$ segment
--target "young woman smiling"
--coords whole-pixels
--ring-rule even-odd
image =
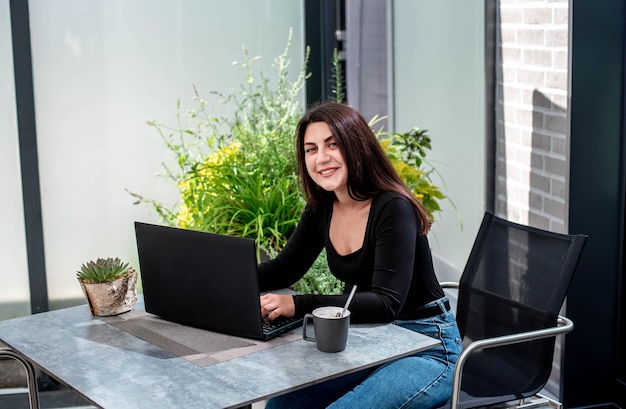
[[[435,276],[427,235],[431,223],[423,207],[405,186],[388,159],[371,129],[360,113],[345,104],[325,103],[309,110],[299,121],[296,138],[296,151],[299,175],[307,205],[298,226],[281,253],[274,259],[259,265],[259,275],[262,291],[289,287],[305,274],[322,249],[326,249],[330,271],[350,289],[356,284],[358,289],[351,303],[351,322],[371,323],[390,322],[441,340],[441,346],[373,368],[274,398],[268,401],[267,408],[437,408],[450,398],[453,368],[462,345],[454,317],[450,310],[449,303]],[[269,293],[261,297],[261,313],[272,319],[282,316],[302,316],[320,306],[343,306],[349,295],[325,295],[305,294],[292,296]]]

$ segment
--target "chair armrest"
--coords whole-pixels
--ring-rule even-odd
[[[40,406],[36,376],[35,370],[32,364],[27,360],[9,348],[1,347],[0,350],[0,358],[8,358],[13,359],[17,361],[23,366],[26,373],[28,389],[30,408],[33,409],[38,409]]]
[[[460,354],[455,366],[451,402],[451,409],[458,409],[458,401],[460,392],[462,377],[463,366],[471,354],[481,350],[490,348],[546,338],[559,335],[565,334],[573,330],[574,324],[569,318],[558,315],[556,326],[543,329],[524,332],[479,340],[470,343]]]
[[[440,285],[442,288],[447,289],[458,289],[459,287],[459,282],[441,282]]]

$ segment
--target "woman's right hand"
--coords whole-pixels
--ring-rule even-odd
[[[293,317],[295,314],[295,303],[292,295],[275,294],[269,293],[270,294],[265,294],[260,297],[261,309],[261,316],[267,316],[270,321],[275,319],[280,316],[289,317]]]

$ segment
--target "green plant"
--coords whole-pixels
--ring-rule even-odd
[[[333,57],[333,61],[332,66],[331,73],[333,80],[332,92],[335,96],[335,102],[341,103],[345,102],[346,95],[345,84],[341,63],[339,57],[338,50],[334,48]]]
[[[427,134],[427,130],[421,130],[418,128],[414,128],[406,133],[394,133],[387,137],[381,139],[381,144],[392,164],[409,189],[421,203],[426,210],[432,220],[434,220],[436,212],[440,212],[441,208],[439,202],[446,198],[438,186],[433,183],[430,176],[436,170],[431,166],[427,171],[423,165],[426,160],[426,151],[431,149],[431,142],[430,138]]]
[[[81,265],[80,269],[77,272],[77,278],[83,282],[92,284],[105,283],[109,283],[134,273],[134,269],[127,263],[123,262],[118,258],[112,258],[110,257],[105,259],[99,258],[95,261],[90,261]]]
[[[339,280],[329,271],[326,254],[326,250],[323,248],[321,252],[303,277],[299,281],[292,285],[292,289],[302,294],[342,294],[345,286],[343,282]],[[269,249],[265,252],[270,259],[276,257],[279,252],[274,249]]]
[[[298,183],[294,146],[295,128],[304,111],[302,104],[302,90],[308,77],[306,72],[307,52],[304,66],[293,81],[289,80],[288,70],[290,63],[288,56],[291,39],[291,32],[284,52],[275,59],[272,66],[276,71],[276,77],[271,80],[252,68],[259,57],[250,57],[247,49],[243,47],[243,60],[235,65],[242,67],[245,80],[227,96],[217,91],[210,94],[219,97],[218,106],[227,106],[233,112],[225,116],[214,115],[194,85],[193,90],[196,107],[188,111],[186,124],[182,124],[180,100],[177,104],[177,126],[171,127],[152,121],[147,123],[156,129],[175,159],[175,169],[164,165],[164,177],[177,186],[180,193],[179,202],[172,208],[133,192],[128,192],[141,202],[150,205],[167,224],[191,229],[252,238],[256,241],[259,261],[261,250],[272,257],[280,251],[295,228],[305,204]],[[389,134],[379,130],[377,134],[385,150],[403,179],[423,204],[431,216],[440,209],[438,201],[445,197],[430,179],[431,170],[421,169],[431,142],[424,131],[414,130],[405,134]],[[292,288],[303,293],[337,293],[342,291],[344,285],[329,272],[325,252],[322,252],[305,276]],[[339,59],[336,51],[333,58],[334,94],[337,102],[344,102],[345,94]]]
[[[322,249],[322,251],[308,271],[298,282],[293,285],[293,289],[304,294],[339,294],[343,293],[345,284],[330,273],[327,262],[326,251]]]
[[[183,127],[180,122],[180,102],[178,106],[178,127],[173,129],[152,121],[148,124],[155,127],[176,159],[177,170],[165,167],[165,176],[179,187],[181,201],[173,210],[131,192],[140,201],[149,203],[168,224],[192,229],[253,238],[259,248],[281,249],[298,222],[304,203],[299,191],[293,141],[294,129],[302,113],[301,94],[307,75],[304,67],[293,82],[288,79],[290,34],[285,51],[275,59],[272,66],[278,72],[273,82],[261,72],[255,73],[252,68],[258,57],[250,57],[245,46],[243,62],[237,64],[244,69],[245,81],[229,95],[213,92],[222,99],[218,102],[233,110],[230,116],[216,116],[209,113],[208,105],[194,88],[195,109],[189,111],[188,123]]]

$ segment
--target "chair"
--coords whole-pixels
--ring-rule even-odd
[[[443,288],[458,288],[457,321],[463,341],[464,349],[457,362],[454,374],[452,397],[445,407],[462,409],[487,406],[518,400],[521,405],[525,398],[536,396],[548,381],[551,372],[556,336],[573,330],[573,321],[559,315],[587,236],[558,234],[510,222],[486,212],[459,283],[442,283]],[[556,407],[561,407],[561,403],[550,400]]]
[[[10,349],[5,347],[0,347],[0,359],[13,359],[19,362],[23,367],[26,373],[26,377],[28,389],[29,404],[31,408],[39,408],[40,406],[36,376],[35,370],[31,363]]]

